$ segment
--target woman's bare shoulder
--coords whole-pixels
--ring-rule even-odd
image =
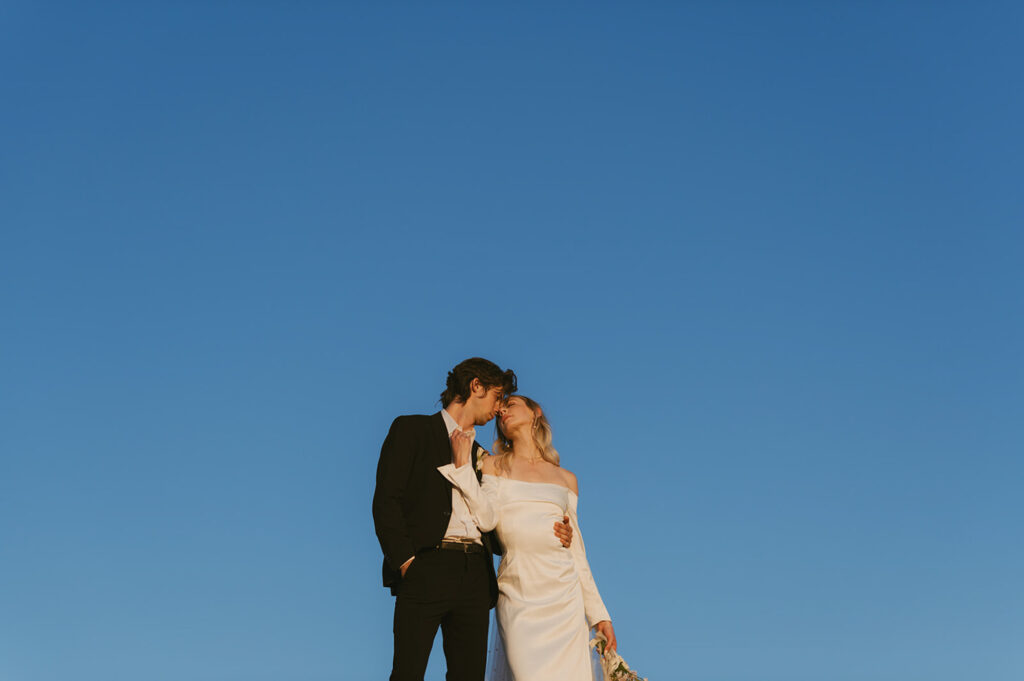
[[[481,469],[484,474],[493,475],[497,474],[496,462],[498,457],[494,455],[488,455],[482,458]]]
[[[566,469],[560,469],[559,470],[567,487],[572,490],[575,494],[579,495],[578,482],[576,475]]]

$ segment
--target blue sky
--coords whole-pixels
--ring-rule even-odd
[[[15,681],[314,681],[387,678],[392,599],[379,585],[379,553],[369,513],[376,453],[394,415],[435,412],[446,370],[476,354],[517,370],[522,391],[546,405],[564,465],[581,479],[581,521],[597,581],[615,622],[623,655],[652,680],[733,681],[1017,681],[1024,672],[1024,565],[1021,443],[1024,253],[1021,10],[1015,3],[623,3],[565,4],[184,2],[67,4],[10,2],[0,8],[0,120],[6,133],[0,158],[0,679]],[[426,679],[444,678],[439,648]]]

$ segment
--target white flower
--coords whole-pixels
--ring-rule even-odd
[[[623,658],[616,652],[609,652],[600,656],[600,662],[606,681],[647,681],[630,668]],[[590,641],[590,645],[600,654],[607,644],[606,638],[599,632],[595,632],[595,637]]]

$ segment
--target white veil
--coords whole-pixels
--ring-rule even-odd
[[[484,681],[515,681],[509,667],[497,621],[496,610],[493,610],[491,616],[491,632],[488,652],[487,673]]]

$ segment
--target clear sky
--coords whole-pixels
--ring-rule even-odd
[[[385,679],[390,668],[392,599],[380,585],[380,557],[369,510],[379,443],[396,414],[435,412],[446,371],[463,358],[479,354],[518,372],[521,390],[546,406],[564,465],[581,479],[580,517],[594,571],[629,662],[654,681],[1018,681],[1024,677],[1023,449],[1024,181],[1024,12],[1018,2],[417,3],[221,2],[46,3],[15,0],[0,4],[0,672],[2,681],[317,681]],[[439,649],[426,679],[444,678]]]

